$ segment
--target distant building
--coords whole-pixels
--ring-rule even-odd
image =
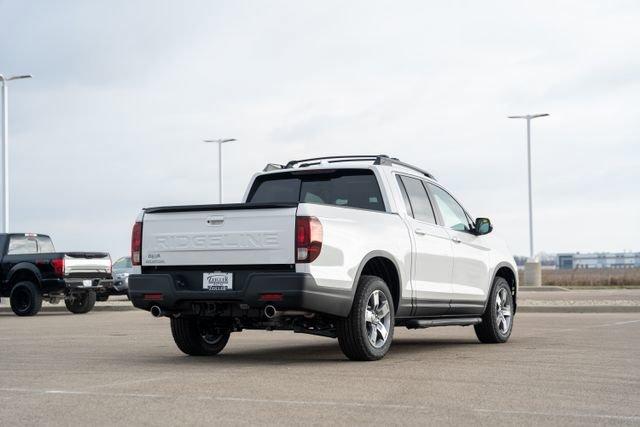
[[[565,253],[557,255],[557,268],[562,269],[587,268],[640,268],[640,252],[621,252],[617,253]]]

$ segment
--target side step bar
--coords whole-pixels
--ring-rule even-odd
[[[414,319],[407,321],[405,325],[407,329],[413,329],[434,327],[441,326],[468,326],[478,324],[482,322],[482,319],[479,317],[469,317],[467,318],[451,318],[429,319]]]

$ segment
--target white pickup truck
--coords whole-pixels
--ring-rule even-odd
[[[287,330],[337,338],[344,355],[355,360],[380,360],[389,349],[395,327],[419,328],[454,325],[473,325],[480,342],[506,343],[512,331],[518,289],[516,265],[506,244],[493,233],[489,219],[472,217],[428,172],[384,155],[312,158],[279,165],[271,164],[252,178],[242,204],[155,207],[142,210],[132,231],[132,261],[142,272],[129,277],[129,293],[133,304],[157,317],[170,316],[173,337],[180,350],[190,355],[214,355],[225,347],[231,333],[245,329]]]

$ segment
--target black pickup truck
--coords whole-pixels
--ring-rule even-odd
[[[46,235],[28,233],[12,234],[0,234],[0,296],[9,297],[12,310],[17,316],[33,316],[41,310],[43,298],[54,304],[64,300],[68,310],[73,313],[87,313],[95,306],[96,292],[101,292],[112,283],[110,254],[100,252],[56,252],[50,237]]]

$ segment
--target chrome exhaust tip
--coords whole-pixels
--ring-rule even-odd
[[[151,315],[154,317],[158,318],[163,316],[164,314],[163,310],[158,306],[152,306],[150,310]]]
[[[271,305],[267,305],[264,309],[264,314],[266,318],[271,319],[277,316],[277,311],[275,307]]]

